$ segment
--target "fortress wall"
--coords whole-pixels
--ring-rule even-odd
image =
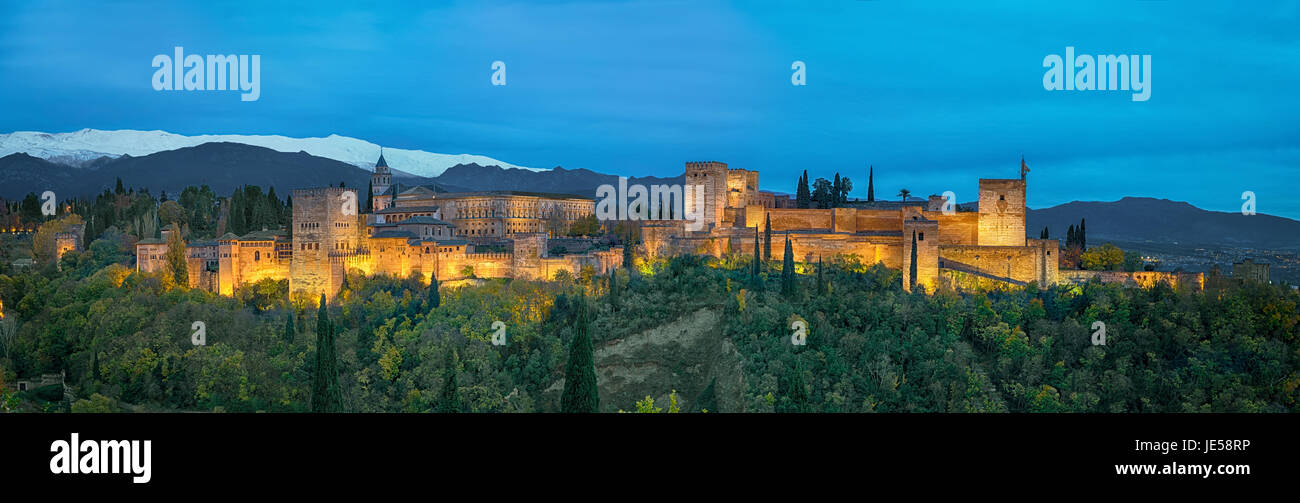
[[[831,229],[831,210],[827,209],[772,209],[768,212],[771,216],[773,231],[797,230],[802,229]]]
[[[240,250],[233,265],[239,269],[236,277],[238,282],[232,286],[237,289],[264,279],[280,280],[289,278],[289,262],[277,259],[274,249],[274,242],[270,241],[237,242]]]
[[[455,272],[455,278],[461,278],[465,277],[459,269],[463,269],[466,265],[474,267],[474,276],[482,278],[505,278],[512,277],[513,269],[513,256],[509,253],[466,253],[462,265]]]
[[[1205,284],[1204,273],[1181,273],[1157,271],[1141,271],[1137,272],[1107,271],[1061,270],[1059,274],[1062,281],[1077,284],[1086,283],[1091,280],[1095,279],[1104,283],[1120,283],[1130,287],[1149,288],[1161,283],[1174,287],[1182,285],[1198,290],[1203,289]]]
[[[834,230],[838,232],[856,232],[858,228],[857,223],[857,209],[851,208],[836,208],[831,210]]]
[[[951,215],[945,215],[941,212],[924,212],[925,218],[938,221],[939,244],[946,245],[973,245],[978,244],[979,214],[975,212],[958,212]]]
[[[793,260],[797,262],[816,262],[819,256],[826,262],[839,255],[856,255],[863,264],[881,263],[888,267],[899,267],[901,263],[900,247],[897,243],[897,238],[886,240],[870,240],[844,234],[790,234]],[[784,260],[784,251],[785,235],[774,233],[772,239],[772,260]],[[752,248],[752,240],[748,248]]]
[[[939,250],[940,267],[961,270],[974,270],[992,276],[1026,282],[1039,281],[1041,285],[1043,280],[1039,276],[1040,248],[1025,246],[990,246],[940,245]]]
[[[853,212],[855,221],[852,228],[852,232],[866,232],[897,231],[901,231],[901,213],[897,210],[879,210],[857,209]]]
[[[1044,288],[1056,284],[1060,281],[1059,274],[1059,255],[1060,241],[1053,239],[1027,239],[1028,245],[1036,249],[1036,263],[1038,282]]]
[[[386,238],[382,239],[370,239],[369,250],[372,262],[372,274],[384,274],[402,277],[407,276],[412,268],[412,255],[423,248],[413,248],[407,242],[406,238]]]

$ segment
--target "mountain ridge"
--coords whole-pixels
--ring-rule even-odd
[[[209,143],[231,142],[263,147],[290,153],[302,151],[372,170],[381,150],[389,162],[407,166],[406,171],[417,176],[433,177],[455,165],[473,163],[529,170],[533,169],[474,154],[442,154],[423,151],[385,147],[360,139],[334,134],[324,137],[297,138],[278,135],[242,135],[236,134],[187,136],[159,130],[101,130],[88,128],[68,133],[48,133],[36,131],[17,131],[0,135],[0,157],[21,152],[76,168],[102,157],[116,158],[126,155],[138,157],[155,153]]]

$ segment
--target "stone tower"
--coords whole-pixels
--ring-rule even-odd
[[[911,256],[913,243],[912,238],[916,235],[917,275],[917,285],[924,288],[927,293],[934,293],[938,288],[938,245],[939,241],[938,222],[914,215],[909,216],[904,212],[902,257],[903,287],[905,291],[911,291]]]
[[[371,179],[371,190],[374,196],[378,196],[388,189],[392,183],[392,175],[384,157],[381,148],[381,152]],[[375,211],[382,209],[376,204]]]
[[[685,185],[700,185],[704,187],[704,222],[715,227],[721,226],[728,202],[728,183],[729,171],[726,163],[710,161],[706,162],[687,162],[685,169]],[[694,197],[686,197],[685,214],[690,215],[696,213]]]
[[[329,298],[333,297],[341,287],[343,271],[341,267],[331,267],[330,253],[355,251],[359,248],[362,222],[359,209],[361,203],[355,189],[332,187],[294,190],[292,256],[290,267],[290,293],[306,293],[314,301],[323,293]]]
[[[979,212],[977,244],[981,246],[1026,246],[1025,220],[1026,214],[1026,181],[1022,179],[979,179]]]

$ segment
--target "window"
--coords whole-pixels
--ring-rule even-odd
[[[1005,200],[1005,196],[1003,195],[999,195],[999,199],[1000,201],[1004,201]]]
[[[924,241],[924,234],[922,231],[918,236],[918,241]]]

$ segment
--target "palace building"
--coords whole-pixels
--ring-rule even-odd
[[[795,262],[810,262],[842,256],[855,256],[863,265],[880,264],[903,271],[903,288],[911,290],[912,260],[916,260],[916,284],[931,293],[940,288],[976,288],[990,284],[1037,285],[1044,287],[1065,281],[1080,282],[1095,278],[1105,281],[1133,281],[1132,273],[1099,274],[1095,271],[1073,271],[1066,278],[1058,268],[1060,241],[1053,239],[1033,239],[1026,237],[1026,167],[1022,161],[1019,179],[979,179],[978,210],[959,208],[943,212],[944,197],[932,196],[925,200],[850,202],[844,207],[825,209],[794,209],[785,204],[773,204],[758,191],[758,172],[731,168],[720,162],[686,162],[685,183],[704,186],[703,219],[707,228],[696,231],[687,230],[685,220],[645,220],[641,230],[646,254],[695,254],[720,256],[730,253],[753,254],[756,233],[761,233],[770,217],[773,236],[771,246],[772,260],[784,260],[784,239],[790,239]],[[1190,282],[1199,286],[1200,279],[1180,274],[1145,272],[1137,284]],[[687,197],[687,215],[697,211]]]
[[[429,186],[404,187],[395,182],[381,153],[372,177],[373,212],[349,212],[349,201],[358,201],[355,189],[334,187],[293,190],[292,232],[262,230],[238,236],[228,233],[211,242],[188,244],[186,254],[190,285],[230,296],[238,287],[265,279],[288,280],[292,293],[331,297],[341,290],[345,273],[381,274],[452,280],[470,277],[552,279],[560,270],[576,275],[586,266],[600,272],[623,265],[621,247],[551,257],[547,241],[595,212],[594,200],[571,195],[512,191],[440,192]],[[1026,238],[1026,168],[1022,161],[1019,179],[979,179],[978,208],[943,212],[944,198],[934,195],[925,200],[848,202],[845,207],[826,209],[792,209],[789,199],[758,190],[758,171],[729,168],[724,162],[686,162],[685,183],[704,187],[702,208],[687,197],[686,214],[702,213],[705,228],[691,231],[686,220],[646,220],[641,222],[642,254],[651,255],[754,253],[755,237],[771,219],[773,260],[783,260],[785,238],[790,240],[795,261],[808,262],[850,255],[865,265],[878,264],[903,271],[903,288],[911,290],[913,284],[930,293],[942,288],[979,288],[990,283],[1045,286],[1087,280],[1176,283],[1186,279],[1177,274],[1145,272],[1141,279],[1114,272],[1059,271],[1059,240]],[[144,240],[137,244],[137,270],[150,272],[166,268],[166,240]]]
[[[593,200],[570,195],[507,191],[447,193],[423,186],[402,187],[395,183],[382,153],[372,177],[374,212],[349,212],[349,202],[359,201],[355,188],[331,187],[293,190],[292,232],[263,230],[240,236],[228,233],[211,242],[187,244],[187,262],[190,286],[230,295],[238,288],[264,279],[288,280],[291,293],[332,297],[341,289],[345,273],[384,274],[405,277],[418,273],[426,282],[435,274],[440,281],[472,277],[549,279],[562,270],[577,276],[585,266],[600,272],[622,265],[621,247],[550,257],[547,239],[595,212]],[[166,240],[150,239],[137,243],[137,269],[148,273],[166,268]]]

